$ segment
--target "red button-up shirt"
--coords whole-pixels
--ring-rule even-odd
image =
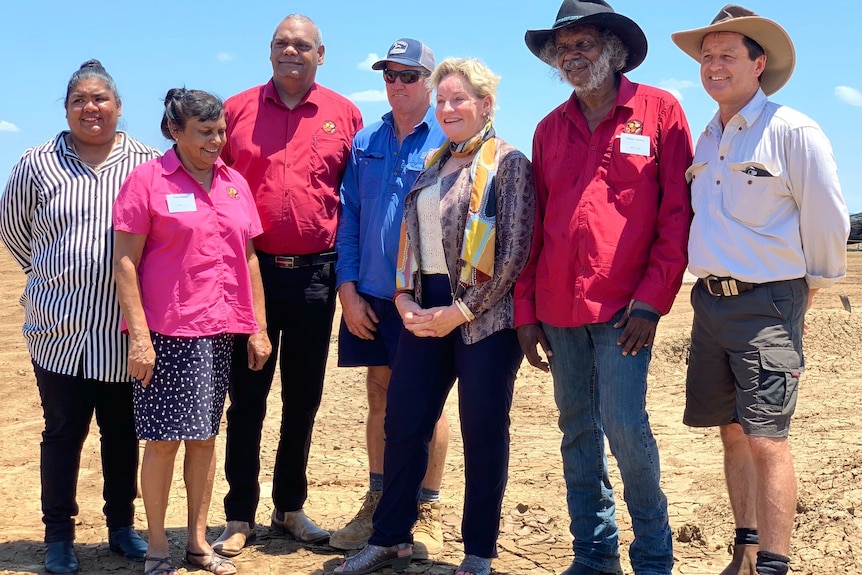
[[[616,103],[592,134],[575,95],[541,120],[535,132],[532,158],[537,200],[537,214],[530,259],[515,289],[515,326],[543,322],[559,327],[571,327],[608,321],[633,298],[647,303],[667,314],[680,287],[687,260],[686,251],[691,215],[690,196],[684,173],[692,161],[691,133],[680,105],[670,93],[621,78]]]
[[[301,102],[292,111],[283,104],[271,79],[267,84],[247,90],[228,99],[225,104],[228,139],[221,155],[224,161],[243,175],[251,187],[263,227],[264,233],[253,240],[257,249],[274,255],[300,255],[333,250],[339,209],[339,190],[354,135],[363,125],[359,109],[346,98],[318,84],[313,84]]]

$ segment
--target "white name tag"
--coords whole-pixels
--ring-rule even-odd
[[[620,149],[622,153],[635,154],[635,155],[648,156],[650,155],[650,139],[648,136],[624,133],[620,135]]]
[[[196,207],[195,198],[193,193],[183,193],[179,194],[168,194],[167,199],[168,209],[170,213],[191,212],[196,212]]]

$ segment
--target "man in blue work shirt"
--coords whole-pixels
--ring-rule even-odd
[[[395,272],[403,210],[403,201],[422,169],[426,155],[443,144],[445,137],[436,120],[430,101],[431,92],[424,82],[435,66],[433,52],[418,40],[403,38],[394,42],[385,58],[372,65],[373,70],[382,70],[391,110],[381,120],[356,134],[341,190],[342,210],[336,241],[338,260],[336,267],[337,287],[342,313],[338,344],[338,365],[345,367],[367,366],[368,417],[365,425],[370,476],[370,486],[360,511],[346,526],[331,535],[330,546],[342,549],[363,548],[373,531],[372,517],[383,488],[384,419],[388,386],[402,322],[392,300],[395,290]],[[420,494],[419,517],[414,528],[413,558],[434,558],[441,552],[443,544],[439,497],[449,432],[445,412],[437,424],[431,444],[429,463]]]

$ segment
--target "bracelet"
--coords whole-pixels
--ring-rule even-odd
[[[660,320],[660,315],[648,310],[644,309],[632,309],[629,314],[630,317],[644,319],[656,323]]]
[[[453,301],[457,308],[468,322],[475,320],[475,316],[464,302],[460,298]]]

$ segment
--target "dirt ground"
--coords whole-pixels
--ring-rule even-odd
[[[850,251],[850,276],[831,289],[822,291],[807,319],[811,328],[805,339],[807,365],[791,435],[799,488],[799,500],[792,544],[792,573],[811,575],[862,573],[862,387],[862,366],[858,354],[862,325],[862,252]],[[691,318],[688,296],[691,285],[684,285],[673,312],[661,321],[650,374],[649,410],[662,457],[663,481],[675,536],[676,575],[718,574],[726,564],[733,527],[724,489],[720,446],[716,431],[688,429],[683,424],[685,357]],[[513,409],[510,478],[502,511],[497,574],[559,574],[572,560],[559,451],[560,438],[549,377],[524,363],[517,382]],[[32,369],[20,331],[23,313],[17,302],[24,276],[4,250],[0,250],[0,387],[4,415],[0,427],[0,573],[44,573],[39,494],[39,446],[42,417]],[[333,344],[323,402],[317,419],[309,469],[310,493],[306,511],[324,527],[336,530],[354,515],[365,491],[367,480],[364,447],[365,400],[363,370],[336,368]],[[263,440],[263,498],[257,513],[259,541],[236,559],[240,574],[329,574],[344,554],[327,547],[308,549],[268,533],[272,460],[275,452],[280,393],[274,388]],[[98,439],[95,423],[83,451],[78,493],[77,551],[83,573],[141,573],[142,566],[119,559],[109,552],[103,520]],[[447,411],[453,431],[443,488],[445,551],[440,562],[414,562],[407,573],[451,575],[463,555],[459,532],[463,482],[463,458],[454,393]],[[168,516],[173,558],[179,563],[185,542],[185,496],[178,464]],[[209,520],[211,540],[218,536],[224,520],[221,499],[227,488],[221,471],[225,438],[219,437],[219,466]],[[632,535],[618,474],[613,467],[612,478],[616,486],[624,568],[631,573],[626,554]],[[146,517],[138,500],[136,523],[146,537]],[[847,294],[857,309],[847,314],[838,296]]]

